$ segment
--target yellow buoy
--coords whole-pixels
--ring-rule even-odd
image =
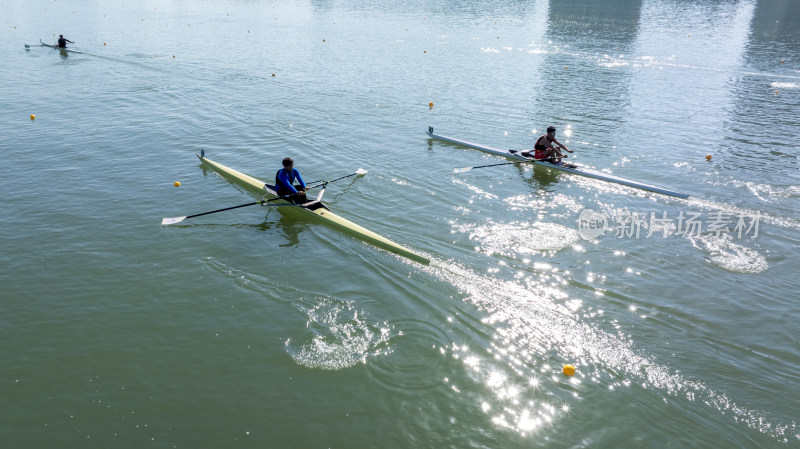
[[[783,64],[786,62],[783,60],[781,60],[780,63]]]
[[[575,366],[574,366],[570,364],[566,364],[563,368],[562,373],[568,376],[572,376],[575,374],[576,370]]]
[[[31,114],[30,117],[31,120],[35,120],[36,116],[33,114]]]
[[[171,57],[175,58],[177,56],[174,55]]]
[[[174,184],[175,187],[180,187],[181,185],[181,183],[177,181]]]
[[[711,161],[712,157],[711,155],[706,155],[706,159],[707,161]]]
[[[566,65],[564,68],[564,70],[567,70],[568,69]]]
[[[272,77],[275,77],[276,76],[275,73],[272,73]]]
[[[433,101],[432,103],[431,101],[429,104],[429,107],[433,107],[434,105]]]
[[[106,46],[107,44],[106,45],[105,41],[103,45]]]

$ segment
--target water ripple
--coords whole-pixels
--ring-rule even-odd
[[[360,363],[366,363],[367,357],[379,351],[382,344],[388,340],[389,330],[387,323],[372,323],[364,312],[358,310],[352,302],[333,298],[321,297],[307,304],[297,304],[296,307],[308,316],[305,332],[301,336],[287,339],[285,343],[287,353],[299,364],[306,367],[333,370],[338,370],[350,367]]]
[[[422,320],[406,319],[391,322],[389,327],[388,338],[384,340],[380,348],[381,354],[373,358],[368,367],[372,375],[380,383],[399,394],[404,391],[429,389],[441,384],[443,379],[442,368],[445,352],[450,343],[446,333],[433,324]]]
[[[451,264],[433,272],[463,290],[466,300],[487,313],[484,322],[497,330],[490,347],[474,349],[452,345],[448,352],[451,357],[461,360],[475,382],[483,385],[486,392],[478,405],[496,426],[524,434],[543,427],[549,427],[569,414],[570,404],[591,391],[590,385],[602,386],[609,391],[629,388],[636,384],[643,388],[659,391],[666,397],[682,397],[692,402],[701,403],[762,433],[783,441],[794,438],[798,429],[796,422],[775,423],[766,413],[737,405],[726,393],[713,390],[700,382],[686,377],[636,350],[634,341],[612,320],[612,330],[604,330],[608,323],[603,314],[577,300],[572,300],[561,290],[536,282],[519,283],[486,278],[462,266]],[[559,368],[562,363],[572,363],[578,367],[578,374],[570,379],[560,375]]]

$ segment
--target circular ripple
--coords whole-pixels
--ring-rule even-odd
[[[428,389],[441,384],[443,376],[441,372],[445,359],[446,349],[451,343],[444,331],[429,323],[424,321],[410,319],[397,321],[390,323],[390,331],[388,339],[380,346],[379,351],[371,360],[368,366],[371,375],[380,383],[392,389],[405,390],[415,390]]]

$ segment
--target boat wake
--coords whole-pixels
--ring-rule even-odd
[[[547,264],[538,264],[538,281],[528,279],[511,282],[487,278],[457,264],[442,264],[434,262],[427,272],[457,287],[464,294],[464,301],[475,306],[484,314],[483,323],[495,330],[490,344],[482,348],[466,342],[449,346],[447,355],[462,362],[465,371],[475,383],[483,386],[484,393],[469,398],[495,425],[524,435],[555,424],[558,420],[567,419],[573,408],[589,394],[596,398],[599,388],[612,394],[641,395],[660,393],[664,402],[689,401],[688,408],[698,404],[715,410],[737,422],[784,442],[797,440],[798,425],[793,421],[786,423],[773,423],[766,413],[739,406],[726,393],[715,391],[635,349],[636,344],[616,320],[606,316],[605,312],[568,296],[562,287],[569,279]],[[578,374],[571,378],[560,374],[561,365],[568,363],[578,366]],[[475,389],[466,385],[453,385],[454,391]]]
[[[534,263],[532,271],[511,281],[478,273],[457,263],[435,260],[421,272],[455,289],[470,317],[448,320],[449,329],[413,320],[377,321],[354,300],[342,299],[293,288],[274,280],[239,270],[213,258],[205,258],[206,266],[241,288],[290,306],[302,316],[284,342],[287,353],[298,365],[312,369],[339,370],[364,364],[372,377],[398,395],[421,389],[436,392],[445,385],[451,405],[432,404],[454,410],[473,409],[483,414],[493,427],[486,432],[512,432],[522,437],[542,434],[568,419],[586,398],[598,399],[598,395],[614,395],[619,400],[656,401],[696,414],[695,407],[708,407],[721,415],[784,443],[798,440],[798,426],[794,421],[777,422],[766,413],[737,405],[725,392],[716,391],[639,351],[626,326],[602,309],[571,297],[565,290],[570,275],[546,263]],[[440,418],[422,413],[412,419],[412,425],[427,426]],[[579,369],[573,378],[560,374],[562,364],[573,364]],[[460,309],[459,304],[451,304],[448,309]],[[647,314],[632,307],[631,312]]]

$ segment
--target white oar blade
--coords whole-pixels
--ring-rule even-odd
[[[161,224],[162,225],[169,225],[181,222],[182,221],[187,218],[187,216],[183,216],[181,217],[167,218],[163,218]]]
[[[323,187],[318,194],[315,200],[316,201],[321,201],[326,189],[326,186],[323,186]]]
[[[368,171],[364,169],[360,168],[356,171],[356,175],[357,173],[358,177],[361,177],[368,173]]]
[[[470,171],[473,167],[463,167],[459,168],[454,168],[454,173],[462,173]]]

